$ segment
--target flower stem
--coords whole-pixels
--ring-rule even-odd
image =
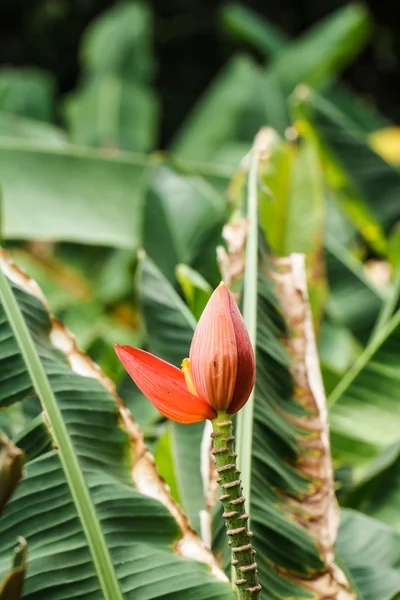
[[[236,454],[234,450],[234,440],[232,422],[228,414],[220,411],[216,419],[212,421],[213,429],[211,435],[213,442],[213,452],[219,477],[218,482],[222,492],[220,499],[224,508],[223,516],[226,520],[227,532],[232,551],[232,563],[236,572],[236,578],[235,583],[238,589],[238,597],[242,600],[259,600],[261,587],[258,581],[257,564],[254,559],[255,552],[251,544],[252,532],[248,530],[248,515],[245,511],[245,499],[242,495],[242,484],[238,476],[240,472],[236,467]]]

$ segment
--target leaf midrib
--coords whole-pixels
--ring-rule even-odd
[[[123,600],[120,588],[107,546],[87,487],[70,437],[51,387],[49,380],[42,364],[27,326],[10,285],[2,269],[0,267],[0,298],[24,360],[36,392],[48,416],[63,468],[74,503],[84,531],[105,600]]]

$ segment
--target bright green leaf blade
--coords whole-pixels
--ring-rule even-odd
[[[102,591],[106,600],[117,600],[122,598],[120,589],[103,535],[99,525],[71,439],[42,363],[38,355],[32,338],[11,287],[4,273],[0,269],[0,298],[2,306],[22,355],[28,372],[34,388],[39,397],[49,419],[65,475],[83,529],[85,533]]]
[[[0,137],[30,140],[33,142],[38,142],[48,147],[62,148],[68,144],[68,139],[66,133],[55,126],[35,120],[29,119],[5,112],[0,112]]]
[[[326,215],[325,196],[319,154],[315,142],[307,130],[298,140],[296,144],[281,140],[271,129],[269,159],[262,166],[262,178],[264,189],[260,186],[260,222],[266,234],[268,242],[277,255],[286,256],[293,252],[305,253],[307,261],[308,283],[314,317],[318,323],[325,296],[325,282],[322,265],[323,237]]]
[[[70,241],[88,244],[107,245],[136,249],[139,243],[141,233],[143,192],[146,158],[140,155],[118,154],[114,155],[70,147],[56,151],[26,143],[2,139],[0,143],[0,179],[3,191],[4,235],[5,239],[31,239],[51,241]]]
[[[171,439],[173,432],[172,428],[168,427],[162,436],[160,436],[155,445],[154,451],[153,453],[159,475],[164,479],[170,490],[171,495],[178,503],[182,504],[178,489],[176,478]]]
[[[324,228],[325,214],[325,207],[322,175],[317,148],[310,138],[306,136],[300,140],[301,146],[292,166],[292,179],[286,213],[286,224],[283,241],[282,255],[286,256],[293,252],[300,252],[306,255],[311,263],[315,263],[322,248],[322,233]]]
[[[189,306],[193,314],[198,321],[212,293],[212,289],[209,283],[196,271],[187,265],[183,264],[179,264],[176,268],[176,277],[184,294],[186,302]]]

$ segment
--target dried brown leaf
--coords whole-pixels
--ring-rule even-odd
[[[14,445],[7,437],[4,433],[0,431],[0,511],[2,510],[18,483],[22,475],[24,459],[24,452]]]
[[[298,436],[298,457],[294,466],[300,473],[314,481],[309,493],[300,499],[281,493],[285,501],[294,510],[290,510],[291,518],[307,531],[317,544],[327,570],[311,580],[285,572],[281,575],[313,593],[318,600],[355,600],[356,596],[342,571],[335,563],[335,545],[339,523],[339,512],[334,490],[333,470],[330,449],[327,404],[321,376],[311,313],[308,298],[304,255],[293,254],[285,258],[267,257],[271,266],[267,274],[275,283],[275,292],[290,333],[283,342],[291,358],[291,370],[294,381],[295,399],[310,413],[305,416],[295,418],[284,415],[295,423],[300,431],[311,434]],[[225,226],[223,234],[228,250],[221,248],[218,252],[219,263],[224,280],[233,285],[243,276],[247,221],[241,218]]]

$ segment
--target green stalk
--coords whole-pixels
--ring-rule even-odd
[[[377,319],[370,337],[369,343],[376,339],[380,331],[389,320],[393,313],[396,307],[400,294],[400,267],[398,267],[393,283],[392,289],[386,300],[383,302],[382,307]]]
[[[258,155],[253,149],[248,179],[248,195],[247,206],[248,228],[245,259],[243,310],[243,316],[253,348],[256,349],[257,316],[257,284],[258,262],[258,212],[257,189],[258,167]],[[239,457],[239,465],[243,475],[243,492],[249,507],[251,499],[252,442],[253,436],[254,402],[254,388],[243,410],[239,412],[237,421],[238,433],[238,442],[237,446]]]
[[[35,390],[48,416],[63,468],[90,550],[105,600],[123,600],[109,552],[76,455],[68,432],[45,371],[39,357],[28,329],[9,283],[0,267],[0,298],[19,346]]]
[[[328,408],[331,409],[342,396],[375,353],[386,340],[389,336],[400,324],[400,308],[388,322],[379,329],[368,344],[362,353],[332,391],[327,399]]]
[[[242,600],[256,600],[260,598],[261,587],[258,580],[257,564],[254,559],[255,552],[252,548],[251,539],[253,535],[248,526],[249,515],[245,511],[245,500],[243,496],[241,482],[239,476],[240,472],[236,467],[236,459],[237,455],[234,451],[234,440],[232,422],[228,414],[220,411],[216,419],[212,421],[213,429],[211,435],[213,442],[213,454],[215,459],[221,492],[220,499],[224,508],[223,516],[226,521],[228,537],[232,552],[232,562],[236,575],[235,583],[238,589],[238,597]]]

